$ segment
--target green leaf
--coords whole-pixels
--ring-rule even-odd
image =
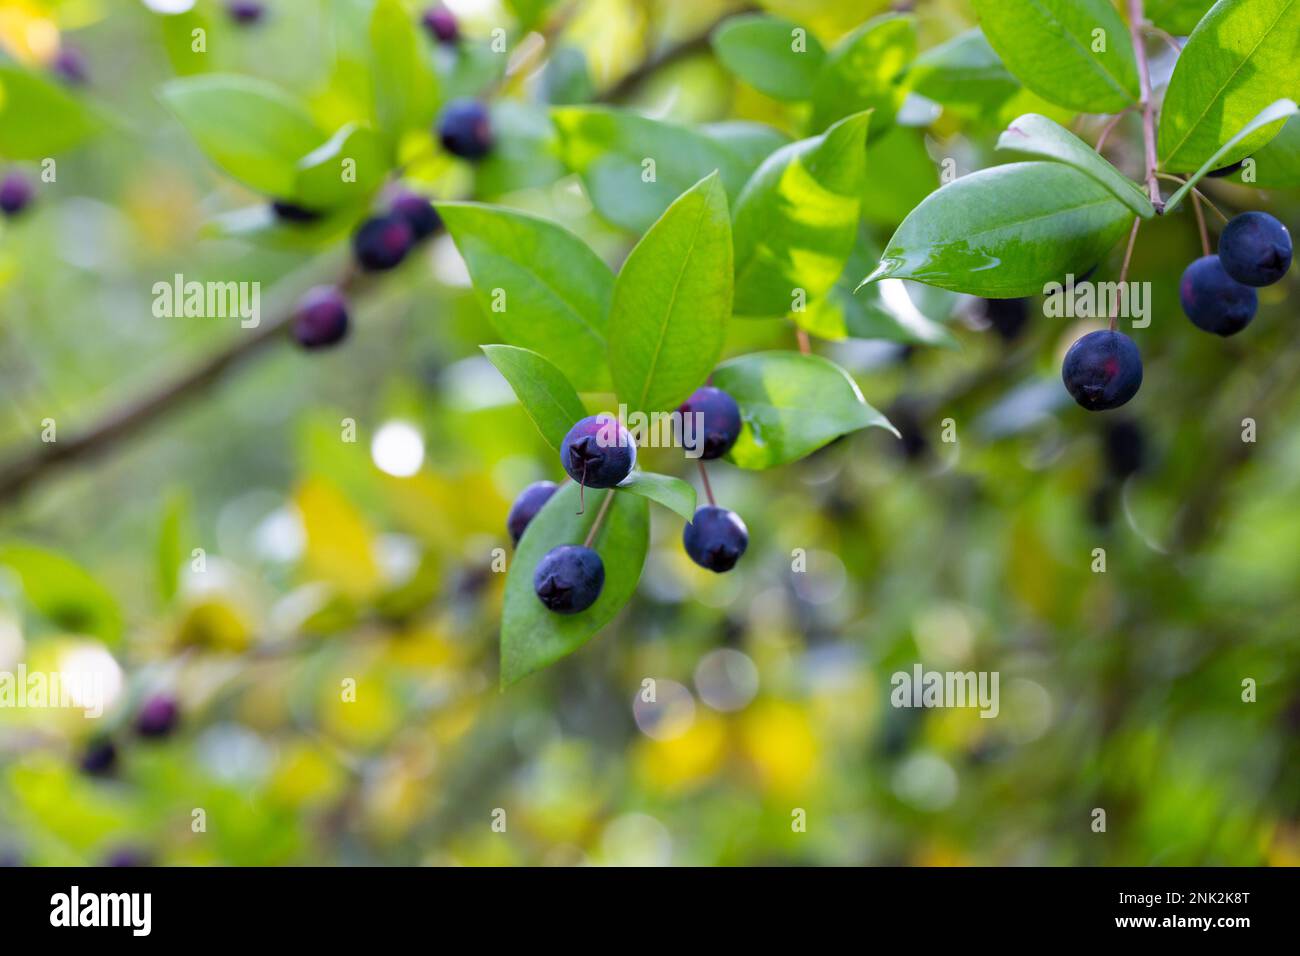
[[[790,137],[780,131],[761,123],[739,120],[732,120],[698,126],[699,131],[724,148],[736,158],[745,173],[745,181],[759,165],[774,152],[790,142]]]
[[[744,425],[740,436],[727,457],[741,468],[760,470],[796,461],[842,435],[867,427],[882,427],[898,433],[883,415],[866,403],[854,379],[843,369],[821,356],[782,351],[752,353],[721,364],[714,372],[712,384],[730,394],[739,404]]]
[[[352,202],[360,202],[382,184],[391,167],[390,156],[381,137],[370,128],[348,123],[343,126],[326,142],[298,161],[293,197],[309,209],[329,209]],[[347,170],[355,174],[345,179]]]
[[[499,196],[530,188],[549,185],[564,177],[566,171],[555,155],[556,134],[546,109],[535,104],[509,99],[499,99],[491,104],[490,111],[494,142],[492,152],[476,165],[474,184],[479,197]]]
[[[679,514],[688,522],[693,518],[696,508],[696,493],[693,486],[679,478],[635,469],[617,488],[641,496],[665,506]]]
[[[1032,91],[1060,106],[1091,113],[1117,112],[1138,101],[1139,85],[1135,55],[1127,27],[1109,0],[973,0],[983,32],[1010,72]]]
[[[608,328],[610,369],[618,396],[633,411],[648,413],[675,408],[707,378],[722,350],[725,322],[731,311],[733,255],[727,202],[719,176],[713,172],[680,196],[634,247],[616,280]]]
[[[121,636],[123,619],[115,598],[101,583],[76,563],[58,553],[20,542],[10,542],[0,546],[0,568],[8,568],[18,576],[27,600],[44,618],[65,631],[96,636],[108,644],[115,644]]]
[[[529,416],[548,443],[558,451],[565,436],[574,423],[586,416],[586,411],[578,395],[569,381],[556,366],[537,353],[526,349],[502,345],[483,345],[481,350],[508,381]]]
[[[911,90],[940,104],[958,115],[973,118],[989,118],[997,114],[999,107],[1023,88],[1020,83],[1006,68],[980,29],[974,28],[918,56],[911,69],[908,79]]]
[[[806,311],[794,313],[795,323],[818,337],[831,340],[850,338],[888,341],[956,349],[958,344],[954,336],[942,323],[952,314],[956,295],[924,286],[914,286],[915,298],[909,293],[908,284],[900,280],[887,279],[864,288],[856,294],[857,277],[872,269],[879,258],[879,249],[871,246],[864,237],[856,245],[834,287],[824,296],[811,302]],[[933,293],[933,301],[924,301],[932,298],[920,292]]]
[[[1191,172],[1216,153],[1224,142],[1280,96],[1300,100],[1300,0],[1220,0],[1194,30],[1176,64],[1161,110],[1158,141],[1161,166],[1173,172]],[[1221,165],[1230,165],[1250,155],[1275,136],[1281,124],[1254,131],[1220,158]]]
[[[652,120],[627,111],[598,107],[565,107],[552,110],[552,118],[559,134],[559,155],[569,170],[580,176],[596,210],[608,221],[631,231],[644,232],[677,197],[715,169],[719,172],[729,200],[739,193],[749,175],[750,167],[738,154],[704,133],[681,126]]]
[[[553,362],[580,391],[606,390],[610,383],[606,359],[606,324],[615,280],[608,266],[580,239],[556,223],[527,213],[474,203],[440,203],[437,208],[467,265],[477,297],[493,325],[508,343],[531,349]]]
[[[208,74],[168,81],[159,94],[204,152],[219,167],[254,190],[279,198],[291,195],[296,185],[298,161],[321,145],[328,137],[317,128],[301,104],[269,83],[247,76]]]
[[[1230,178],[1236,182],[1261,188],[1290,188],[1300,186],[1300,118],[1291,118],[1275,138],[1252,155],[1253,164],[1248,176],[1243,168]]]
[[[1083,274],[1093,267],[1130,228],[1134,214],[1101,184],[1068,165],[1045,162],[1026,162],[991,168],[962,177],[932,194],[905,219],[888,244],[879,266],[862,284],[890,277],[911,279],[953,291],[997,298],[1023,297],[1040,293],[1047,282],[1062,280],[1067,273]]]
[[[505,687],[575,651],[610,621],[629,600],[637,585],[648,547],[649,527],[647,499],[636,495],[586,489],[585,513],[578,515],[579,489],[575,482],[564,483],[529,524],[511,561],[506,583],[501,636],[501,685]],[[534,593],[533,574],[541,558],[552,548],[567,544],[582,544],[608,493],[616,495],[593,545],[604,563],[605,581],[600,596],[590,608],[577,614],[563,615],[548,611]]]
[[[1252,120],[1209,158],[1170,198],[1166,207],[1166,212],[1172,212],[1203,177],[1211,171],[1224,165],[1224,158],[1235,150],[1238,144],[1258,130],[1294,116],[1300,111],[1295,102],[1288,99],[1281,99],[1270,105]]]
[[[816,80],[826,55],[818,40],[797,24],[784,18],[755,14],[730,17],[712,35],[712,46],[719,59],[736,76],[766,95],[785,101],[804,101],[812,97]]]
[[[1138,185],[1121,173],[1093,148],[1056,122],[1039,114],[1029,113],[1017,118],[999,138],[997,148],[1023,153],[1070,165],[1099,182],[1135,213],[1146,220],[1155,216],[1155,210],[1149,198]]]
[[[1145,13],[1148,20],[1170,33],[1179,36],[1188,36],[1214,4],[1216,0],[1146,0]]]
[[[939,185],[938,171],[926,148],[924,133],[918,129],[896,125],[882,136],[872,137],[866,158],[866,168],[861,196],[861,216],[867,222],[892,229],[917,205]],[[890,188],[880,189],[881,182],[888,182]]]
[[[793,143],[779,150],[760,166],[737,200],[734,225],[736,278],[734,310],[737,315],[758,316],[784,315],[791,309],[793,290],[802,288],[809,299],[823,294],[835,283],[855,242],[866,167],[866,137],[870,113],[859,113],[840,121],[821,136]]]
[[[40,159],[66,151],[80,145],[103,127],[103,123],[91,109],[56,83],[39,74],[27,71],[13,65],[3,64],[0,68],[0,157],[12,159]]]
[[[189,520],[189,500],[183,493],[172,493],[165,504],[158,536],[157,566],[160,595],[165,603],[170,602],[178,591],[181,568],[189,552],[184,540]]]
[[[377,0],[369,26],[373,115],[376,125],[396,143],[405,131],[426,128],[433,120],[437,105],[437,78],[425,57],[415,20],[399,0]]]
[[[908,67],[915,57],[917,43],[915,25],[911,17],[889,14],[871,20],[840,40],[830,52],[818,76],[813,97],[813,129],[825,129],[840,118],[867,110],[874,110],[873,131],[882,132],[890,126],[906,94],[905,79]]]

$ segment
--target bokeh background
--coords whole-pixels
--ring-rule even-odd
[[[848,436],[793,466],[758,474],[715,463],[714,491],[749,524],[751,549],[734,573],[716,577],[685,558],[678,516],[655,508],[650,555],[632,605],[576,655],[502,693],[496,648],[504,575],[490,570],[511,499],[530,481],[561,476],[557,462],[477,345],[496,340],[446,235],[357,299],[348,343],[323,355],[276,343],[101,454],[45,471],[0,502],[0,669],[98,668],[118,694],[101,721],[68,710],[0,708],[0,857],[31,865],[143,861],[164,864],[1276,864],[1300,863],[1300,293],[1295,279],[1263,291],[1260,318],[1231,341],[1196,332],[1178,308],[1177,278],[1200,249],[1190,206],[1141,230],[1132,276],[1153,283],[1153,324],[1140,333],[1147,373],[1140,396],[1120,412],[1091,416],[1071,404],[1059,381],[1060,355],[1090,323],[1045,318],[1036,299],[1022,328],[978,301],[911,290],[915,304],[952,334],[942,346],[877,339],[814,339],[813,349],[842,363],[905,434],[901,442],[880,430]],[[297,91],[325,121],[356,95],[335,71],[366,0],[274,0],[256,29],[238,29],[211,0],[3,0],[0,35],[5,57],[38,70],[69,46],[83,55],[89,82],[75,90],[112,118],[106,133],[58,159],[57,182],[41,183],[31,213],[0,228],[0,461],[36,447],[45,418],[68,436],[236,339],[233,320],[153,317],[151,286],[174,276],[263,281],[264,303],[336,270],[345,248],[286,249],[214,234],[206,222],[260,200],[211,167],[155,95],[175,71],[176,18],[203,18],[213,69],[250,73]],[[732,78],[698,37],[736,6],[704,0],[452,0],[464,31],[465,89],[491,82],[490,30],[504,26],[514,44],[551,17],[550,50],[502,84],[493,105],[503,150],[478,171],[440,155],[411,172],[430,194],[502,202],[561,220],[616,264],[637,238],[604,223],[548,151],[546,103],[592,100],[671,48],[680,52],[618,91],[623,104],[678,122],[757,120],[799,136],[805,116]],[[1031,105],[1027,94],[996,115],[912,103],[896,133],[870,147],[864,234],[878,244],[937,181],[944,158],[962,173],[1007,160],[991,151],[999,129]],[[891,708],[889,675],[922,662],[928,669],[999,671],[1002,713]],[[765,3],[810,25],[828,45],[886,3]],[[1295,226],[1298,194],[1212,182],[1206,188],[1225,212],[1263,207]],[[922,51],[974,24],[966,2],[915,3]],[[140,702],[157,692],[176,695],[181,725],[164,740],[141,740],[131,727]],[[788,321],[735,321],[726,354],[795,346]],[[1111,156],[1131,173],[1140,163],[1135,129],[1122,123]],[[85,773],[82,760],[106,736],[118,751],[109,774]],[[650,450],[646,466],[695,480],[679,455]],[[657,680],[657,704],[637,700],[645,678]],[[807,573],[791,573],[794,548],[807,552]],[[792,832],[793,809],[806,810],[807,832]],[[1244,418],[1257,422],[1257,442],[1242,442]],[[1106,549],[1106,573],[1093,573],[1094,548]],[[1091,829],[1096,807],[1107,811],[1106,833]],[[1120,249],[1097,277],[1116,277]],[[1171,62],[1153,46],[1157,78]]]

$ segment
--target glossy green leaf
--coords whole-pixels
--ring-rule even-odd
[[[568,169],[581,177],[596,210],[608,221],[634,232],[645,232],[680,194],[717,169],[729,199],[737,195],[748,177],[750,166],[735,152],[704,133],[682,126],[660,122],[626,111],[601,107],[567,107],[552,110],[552,118],[559,134],[558,153]]]
[[[918,56],[908,76],[909,87],[915,92],[942,105],[959,115],[977,118],[994,116],[1000,106],[1021,89],[1021,84],[1006,68],[980,29],[974,28]]]
[[[813,97],[813,129],[823,130],[839,119],[867,110],[873,110],[872,131],[883,133],[892,123],[894,116],[906,95],[905,79],[908,68],[916,54],[917,41],[915,25],[911,17],[889,14],[871,20],[841,39],[829,53],[817,79]]]
[[[796,23],[779,17],[753,14],[730,17],[712,34],[712,47],[724,66],[739,78],[768,96],[787,101],[801,101],[810,99],[826,54],[819,41]]]
[[[733,256],[731,230],[726,197],[718,174],[710,174],[679,197],[633,249],[616,280],[608,327],[609,363],[618,397],[634,412],[648,413],[676,408],[706,379],[721,352],[726,320],[731,313]]]
[[[1146,0],[1144,10],[1147,19],[1159,27],[1174,35],[1181,36],[1189,35],[1213,5],[1216,0]]]
[[[328,209],[351,202],[360,202],[383,182],[391,167],[390,156],[381,137],[372,129],[350,123],[340,128],[330,139],[298,161],[293,196],[303,206],[313,209]]]
[[[1300,98],[1300,0],[1220,0],[1194,30],[1178,60],[1161,108],[1158,143],[1161,166],[1173,172],[1189,172],[1198,168],[1248,122],[1280,97]],[[1229,165],[1247,157],[1274,137],[1281,128],[1280,122],[1253,132],[1220,159],[1220,165]]]
[[[1136,60],[1128,29],[1110,0],[973,0],[985,36],[1009,71],[1030,89],[1051,102],[1075,110],[1096,113],[1119,111],[1139,100],[1139,85]]]
[[[570,382],[556,366],[539,354],[530,350],[506,345],[483,345],[481,350],[508,381],[529,416],[548,443],[558,451],[565,435],[576,422],[586,416],[586,410]]]
[[[405,131],[426,128],[432,121],[437,107],[437,77],[424,56],[416,20],[399,0],[377,0],[369,27],[371,79],[374,122],[395,142]]]
[[[580,391],[606,389],[610,382],[606,361],[606,326],[615,280],[609,268],[582,240],[554,222],[527,213],[474,203],[441,203],[437,207],[468,268],[476,295],[493,325],[508,343],[530,349],[551,360]]]
[[[506,582],[501,637],[501,685],[505,687],[575,651],[601,629],[623,608],[636,588],[648,549],[649,525],[647,498],[632,494],[585,489],[585,512],[579,516],[579,487],[569,481],[559,488],[528,526],[512,557]],[[582,544],[608,493],[616,495],[593,545],[604,563],[605,581],[599,598],[589,609],[576,614],[563,615],[550,612],[536,597],[532,577],[541,558],[555,546]]]
[[[1026,162],[991,168],[965,176],[931,194],[900,226],[888,244],[879,266],[863,283],[889,278],[906,278],[958,292],[998,298],[1020,297],[1041,293],[1046,282],[1059,281],[1068,273],[1083,274],[1097,264],[1128,231],[1134,214],[1100,183],[1070,166],[1048,162]]]
[[[1281,99],[1270,105],[1253,119],[1208,159],[1197,172],[1188,178],[1184,185],[1178,188],[1168,201],[1165,212],[1172,212],[1204,176],[1215,168],[1221,168],[1224,164],[1224,157],[1232,154],[1239,144],[1260,129],[1271,126],[1295,116],[1300,110],[1294,101],[1287,99]]]
[[[1077,169],[1103,185],[1135,213],[1145,219],[1152,218],[1156,213],[1148,196],[1137,184],[1121,173],[1093,148],[1058,123],[1041,115],[1030,113],[1017,118],[998,139],[997,148],[1021,153],[1067,164]]]
[[[663,505],[679,514],[687,521],[692,520],[696,509],[696,493],[693,486],[679,478],[635,469],[617,488],[635,494]]]
[[[8,64],[0,64],[0,157],[12,159],[40,159],[61,153],[80,145],[103,127],[103,123],[92,109],[55,82],[42,75]]]
[[[1233,181],[1261,188],[1290,188],[1300,186],[1300,118],[1293,117],[1271,141],[1252,154],[1249,172],[1244,168],[1232,176]]]
[[[785,315],[791,308],[795,289],[802,289],[805,299],[822,295],[835,283],[856,240],[860,197],[864,186],[867,130],[871,113],[860,113],[836,123],[824,135],[793,143],[773,154],[756,172],[737,199],[735,217],[735,314],[751,316]]]
[[[291,195],[296,185],[299,160],[324,143],[328,136],[315,125],[301,104],[270,83],[247,76],[207,74],[168,81],[162,88],[160,95],[211,161],[252,189],[276,198]]]
[[[110,644],[116,643],[122,634],[123,616],[111,592],[75,562],[55,552],[20,542],[10,542],[0,546],[0,568],[7,568],[19,577],[27,602],[54,626],[71,633],[93,635]]]
[[[861,237],[846,263],[842,275],[827,294],[811,302],[805,311],[793,314],[796,323],[818,337],[830,340],[849,338],[877,340],[957,349],[957,340],[943,323],[951,316],[957,298],[955,294],[919,285],[888,279],[866,286],[855,294],[858,277],[873,269],[879,258],[879,249],[872,247]]]
[[[866,403],[855,381],[846,371],[823,357],[795,352],[773,351],[749,354],[723,363],[714,371],[713,384],[735,398],[741,410],[743,425],[741,435],[727,457],[741,468],[760,470],[796,461],[842,435],[867,427],[882,427],[895,431],[886,418]]]

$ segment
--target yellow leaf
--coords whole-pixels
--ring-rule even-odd
[[[309,576],[332,584],[341,592],[353,598],[360,598],[373,594],[380,582],[380,573],[374,556],[372,532],[362,516],[333,485],[321,478],[309,478],[298,488],[296,500],[306,534],[305,566]]]

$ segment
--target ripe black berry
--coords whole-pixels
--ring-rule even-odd
[[[597,600],[603,586],[605,574],[602,560],[594,550],[583,546],[564,545],[552,549],[541,559],[534,573],[534,589],[540,601],[551,611],[563,614],[577,613],[587,609]]]
[[[29,181],[21,174],[17,172],[10,172],[0,182],[0,210],[6,217],[15,217],[24,211],[30,204],[34,195],[34,191]]]
[[[382,271],[394,268],[402,262],[415,240],[412,231],[405,218],[392,214],[370,218],[364,222],[353,236],[352,247],[357,262],[367,271]]]
[[[448,152],[465,159],[476,160],[484,158],[492,149],[493,139],[488,110],[483,103],[470,99],[460,99],[452,102],[445,107],[438,121],[438,133],[441,143]]]
[[[425,11],[422,16],[422,23],[432,36],[438,41],[445,44],[453,44],[458,40],[459,36],[458,24],[454,15],[451,11],[442,6],[436,6]]]
[[[58,78],[71,85],[81,85],[86,83],[88,78],[88,72],[85,59],[79,50],[71,47],[63,46],[50,64],[50,69]]]
[[[1293,254],[1292,240],[1286,227],[1274,217],[1265,213],[1251,211],[1237,216],[1227,224],[1220,237],[1219,254],[1224,269],[1231,277],[1248,286],[1261,287],[1270,285],[1280,280],[1290,268]]]
[[[725,508],[710,505],[698,508],[691,522],[686,524],[683,534],[683,542],[687,553],[695,563],[714,572],[721,573],[731,570],[746,550],[748,542],[748,533],[745,524],[737,514]]]
[[[507,517],[507,529],[514,544],[518,543],[529,523],[552,496],[558,487],[554,482],[546,481],[532,483],[522,491],[512,504]]]
[[[249,25],[260,21],[265,12],[264,5],[256,0],[227,0],[227,11],[232,20],[241,25]]]
[[[612,416],[604,414],[585,418],[576,423],[565,436],[560,451],[561,463],[568,475],[586,487],[609,488],[621,483],[630,472],[636,460],[636,446],[627,430]]]
[[[441,225],[441,219],[431,203],[426,197],[413,192],[403,191],[394,198],[390,207],[391,213],[403,219],[411,230],[414,240],[418,242],[434,234]]]
[[[1138,348],[1131,338],[1117,331],[1103,330],[1087,334],[1073,344],[1065,356],[1062,375],[1066,388],[1079,405],[1093,411],[1112,409],[1123,405],[1137,393],[1142,381],[1142,365]]]
[[[1259,303],[1256,290],[1235,280],[1226,272],[1218,255],[1202,256],[1190,264],[1183,274],[1180,285],[1180,299],[1185,313],[1197,328],[1223,336],[1230,336],[1244,329],[1254,318]]]
[[[298,343],[308,349],[321,348],[336,344],[346,336],[349,325],[346,299],[340,291],[332,286],[315,287],[305,294],[296,307],[293,323],[293,335]]]
[[[94,776],[106,776],[112,772],[117,762],[117,749],[110,739],[100,739],[89,743],[79,762],[80,769],[85,773]]]
[[[723,390],[709,386],[704,386],[697,389],[678,409],[681,415],[681,432],[678,436],[689,453],[700,452],[699,457],[710,460],[722,457],[732,448],[740,434],[742,423],[739,407],[735,400]],[[690,420],[687,416],[699,416]]]
[[[145,738],[160,738],[170,735],[179,722],[179,705],[175,698],[166,694],[159,694],[147,699],[137,715],[135,724],[137,733]]]

